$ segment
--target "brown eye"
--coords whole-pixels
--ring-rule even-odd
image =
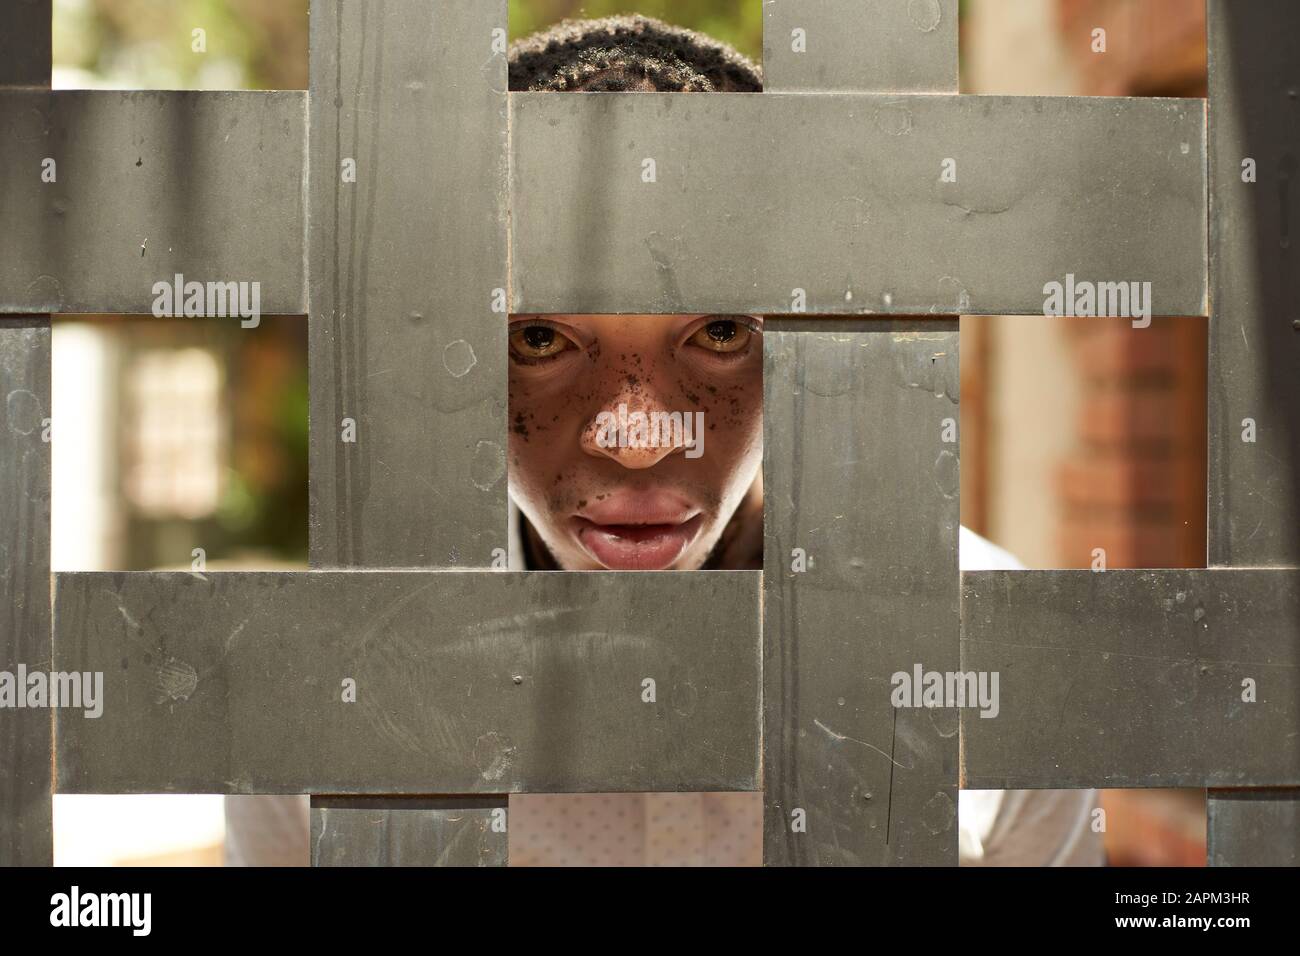
[[[524,360],[533,360],[549,358],[573,347],[573,343],[564,334],[549,326],[529,323],[511,332],[509,339],[511,348],[516,356]]]
[[[718,318],[705,324],[693,334],[688,343],[719,353],[731,353],[743,350],[749,343],[753,333],[748,325],[734,319]]]

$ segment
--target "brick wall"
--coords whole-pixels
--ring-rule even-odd
[[[1060,28],[1068,49],[1082,70],[1085,93],[1093,95],[1154,95],[1203,96],[1206,68],[1205,28],[1206,0],[1057,0]],[[1092,30],[1099,27],[1106,30],[1107,50],[1104,56],[1092,53]]]
[[[1076,450],[1061,463],[1056,479],[1062,517],[1057,541],[1063,566],[1089,567],[1095,548],[1105,548],[1107,567],[1204,567],[1206,560],[1206,401],[1207,321],[1203,318],[1155,318],[1148,329],[1133,329],[1128,319],[1079,319],[1062,321],[1081,383]],[[1206,90],[1205,0],[1056,0],[1061,39],[1081,80],[1079,92],[1089,95],[1205,96]],[[1112,866],[1199,866],[1205,863],[1205,791],[1119,791],[1100,794],[1107,813],[1106,847]],[[1107,53],[1092,52],[1093,29],[1106,29]]]
[[[1155,318],[1148,329],[1133,329],[1128,319],[1081,318],[1061,320],[1079,373],[1081,395],[1076,450],[1059,466],[1056,489],[1062,504],[1058,546],[1063,567],[1090,567],[1095,549],[1104,548],[1106,567],[1202,567],[1206,557],[1206,320],[1202,318]]]
[[[1058,541],[1063,566],[1090,567],[1094,548],[1105,548],[1107,567],[1200,567],[1205,565],[1206,373],[1207,324],[1205,319],[1155,319],[1149,329],[1133,329],[1127,320],[1093,319],[1067,320],[1064,325],[1080,375],[1082,389],[1077,452],[1064,461],[1056,478],[1063,516]],[[1056,0],[1062,44],[1073,60],[1085,95],[1138,95],[1205,96],[1206,86],[1205,0]],[[1106,29],[1106,53],[1091,50],[1094,28]]]

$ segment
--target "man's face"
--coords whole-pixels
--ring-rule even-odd
[[[762,366],[761,319],[737,315],[520,315],[511,317],[509,341],[510,493],[561,567],[570,570],[684,570],[700,568],[756,476],[762,460]],[[681,431],[671,431],[670,421],[681,421]]]

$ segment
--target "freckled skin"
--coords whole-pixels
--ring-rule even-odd
[[[543,321],[573,344],[553,357],[520,361],[513,349],[509,362],[509,491],[560,567],[570,570],[602,569],[573,539],[571,521],[578,510],[619,490],[643,492],[653,488],[671,491],[702,512],[702,532],[671,567],[677,570],[697,569],[704,563],[734,512],[747,495],[758,495],[762,455],[762,334],[746,332],[746,346],[723,356],[691,342],[715,315],[549,315],[511,317],[511,330],[522,329],[532,321]],[[604,410],[616,414],[621,402],[629,411],[704,412],[704,456],[686,459],[684,448],[601,448],[597,441],[597,415]]]

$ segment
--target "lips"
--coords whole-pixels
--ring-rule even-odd
[[[661,492],[616,492],[583,508],[573,519],[575,537],[585,553],[610,570],[663,570],[672,566],[697,538],[703,523],[703,516],[699,509],[672,495]]]

